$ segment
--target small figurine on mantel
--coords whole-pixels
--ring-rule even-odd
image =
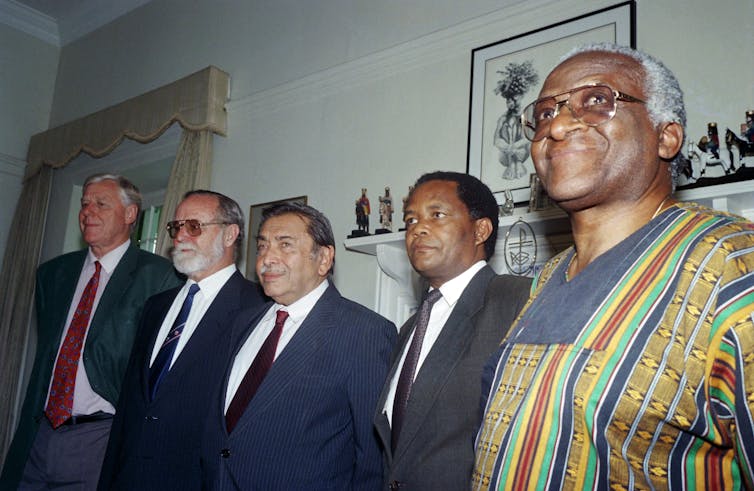
[[[407,196],[403,197],[402,200],[402,216],[405,215],[406,207],[409,197],[413,191],[414,187],[413,185],[409,185],[408,192]],[[401,227],[400,226],[399,231],[406,231],[405,227]]]
[[[357,226],[357,229],[351,231],[353,232],[347,238],[361,237],[370,235],[369,232],[369,215],[371,211],[370,204],[368,197],[366,196],[367,190],[366,188],[361,188],[361,197],[357,199],[355,203],[355,210]]]
[[[390,187],[385,187],[385,196],[379,196],[379,205],[380,223],[381,227],[375,231],[375,234],[392,233],[392,217],[393,213],[392,198],[390,195]]]

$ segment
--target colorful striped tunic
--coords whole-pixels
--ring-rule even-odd
[[[571,248],[549,261],[533,285],[533,294],[485,373],[485,416],[476,441],[476,460],[471,489],[754,489],[754,224],[740,218],[691,204],[680,204],[670,208],[589,265],[569,282],[565,273],[575,251]]]

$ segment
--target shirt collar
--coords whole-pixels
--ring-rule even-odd
[[[231,264],[198,282],[200,290],[204,296],[213,295],[219,291],[236,271],[236,264]],[[187,289],[191,284],[196,283],[192,280],[188,279],[185,285]]]
[[[446,282],[439,288],[442,294],[442,300],[446,302],[449,306],[453,306],[458,300],[475,274],[487,264],[483,259],[475,263],[462,273],[450,280]]]
[[[128,249],[130,245],[130,238],[122,244],[99,258],[95,256],[90,247],[88,250],[87,258],[85,266],[93,265],[95,261],[99,261],[102,268],[106,271],[108,275],[111,275],[114,270],[117,266],[121,259]]]
[[[329,280],[325,279],[318,286],[303,297],[289,305],[285,306],[275,303],[274,308],[275,311],[282,309],[286,310],[289,314],[289,318],[293,321],[297,323],[307,316],[317,302],[327,289],[329,285]]]

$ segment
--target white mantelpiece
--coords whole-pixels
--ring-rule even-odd
[[[389,233],[345,240],[345,249],[376,256],[377,278],[375,310],[399,326],[415,311],[421,293],[425,287],[421,279],[412,269],[406,255],[404,244],[404,232]],[[571,244],[570,227],[566,215],[557,208],[529,213],[517,213],[512,216],[500,217],[496,251],[489,264],[500,274],[507,272],[503,255],[503,245],[507,231],[519,218],[531,225],[537,238],[538,250],[536,263],[540,265],[553,255]],[[720,210],[738,214],[754,221],[754,181],[743,181],[676,192],[677,200],[691,201]]]

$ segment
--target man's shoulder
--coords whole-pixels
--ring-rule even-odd
[[[128,256],[134,257],[137,263],[142,266],[146,266],[168,270],[173,268],[172,262],[166,258],[131,245],[124,256],[124,260]]]
[[[505,297],[510,296],[517,297],[523,295],[528,296],[532,280],[531,278],[507,274],[500,275],[496,275],[491,278],[487,286],[487,293],[498,297],[501,296]]]
[[[57,269],[57,268],[77,263],[81,263],[82,264],[86,257],[87,249],[81,249],[81,250],[65,253],[55,257],[43,263],[39,267],[39,271],[45,271]]]
[[[331,285],[317,303],[323,302],[331,304],[337,313],[337,318],[349,323],[351,319],[358,319],[364,323],[390,326],[394,327],[391,321],[374,311],[354,301],[344,297]]]

